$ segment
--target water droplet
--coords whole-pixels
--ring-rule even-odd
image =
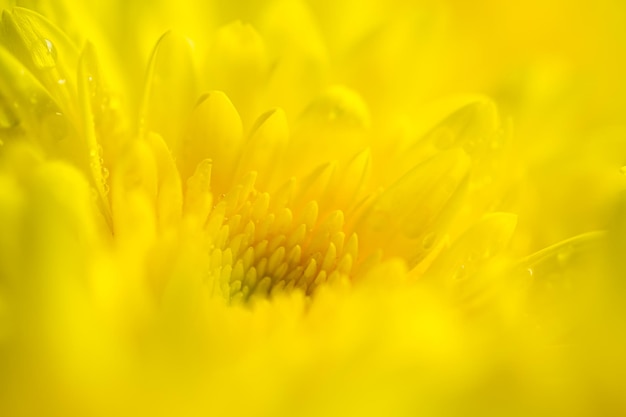
[[[436,233],[434,232],[430,232],[423,238],[422,245],[425,250],[430,250],[433,246],[436,240]]]
[[[99,92],[99,86],[94,77],[90,75],[88,78],[89,85],[89,89],[91,94],[91,98],[94,99],[98,98]]]
[[[65,85],[67,81],[66,79],[60,79],[56,82],[60,85]]]
[[[57,58],[57,51],[53,43],[48,39],[44,39],[44,44],[46,48],[48,54],[51,59],[56,62]]]
[[[625,165],[620,168],[620,172],[622,175],[626,175],[626,165]]]
[[[526,272],[528,276],[532,278],[534,274],[534,270],[531,268],[527,268]]]

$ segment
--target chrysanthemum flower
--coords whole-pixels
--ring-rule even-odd
[[[220,14],[214,4],[198,11],[214,20],[188,28],[195,42],[172,30],[157,39],[145,39],[171,11],[171,21],[193,22],[192,10],[158,3],[152,19],[123,21],[116,6],[100,6],[97,16],[80,7],[36,5],[48,18],[26,8],[5,8],[0,29],[0,409],[2,415],[544,415],[617,415],[623,410],[621,349],[619,296],[624,242],[620,215],[609,211],[623,184],[603,151],[579,157],[603,184],[586,209],[603,215],[583,217],[587,227],[578,231],[570,220],[543,232],[544,221],[528,216],[541,206],[530,198],[548,193],[532,184],[554,179],[544,171],[550,152],[514,142],[512,114],[520,117],[522,133],[533,118],[505,99],[506,117],[488,97],[463,94],[426,101],[439,93],[407,79],[420,67],[414,59],[396,60],[403,38],[424,39],[423,56],[435,58],[443,21],[438,7],[358,8],[276,1]],[[112,20],[137,35],[90,26],[97,19]],[[362,13],[352,26],[337,25],[343,7]],[[410,109],[402,88],[419,95]],[[560,189],[551,206],[558,207],[568,194]],[[230,17],[253,19],[262,30],[241,22]],[[570,231],[589,232],[561,241]],[[157,42],[149,57],[146,42]],[[522,232],[515,236],[518,213]]]

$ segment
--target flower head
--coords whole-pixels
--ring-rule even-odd
[[[542,239],[523,218],[521,237],[514,237],[519,214],[531,213],[524,175],[532,169],[532,145],[520,149],[513,139],[512,117],[502,117],[494,101],[478,94],[424,101],[431,93],[407,80],[393,84],[405,61],[415,70],[417,62],[384,49],[401,46],[403,36],[438,39],[439,9],[398,8],[405,13],[364,8],[357,25],[344,30],[333,22],[339,7],[315,24],[316,5],[276,1],[239,11],[259,24],[221,22],[217,12],[208,37],[190,40],[175,30],[162,35],[148,58],[142,84],[138,82],[136,51],[146,54],[144,39],[82,26],[79,16],[95,19],[88,10],[38,7],[51,19],[25,8],[3,10],[0,43],[0,223],[4,232],[0,240],[0,361],[7,371],[0,381],[0,393],[5,413],[77,415],[197,415],[386,414],[393,403],[393,415],[479,413],[483,412],[541,414],[546,401],[553,413],[566,415],[579,408],[594,411],[603,400],[583,381],[586,375],[612,389],[620,378],[606,379],[575,363],[591,346],[581,342],[594,319],[613,309],[613,303],[582,320],[575,307],[605,299],[623,267],[604,245],[624,247],[618,225],[610,233],[590,232],[531,254]],[[421,94],[415,111],[400,93],[402,86]],[[185,8],[176,8],[171,21],[193,22]],[[616,181],[598,194],[602,205],[620,184]],[[568,396],[582,390],[587,394],[572,406]],[[590,284],[581,277],[597,273],[606,278]],[[571,342],[576,346],[564,354],[552,349]],[[622,406],[609,390],[610,410]],[[159,2],[153,26],[168,6]],[[82,30],[103,45],[82,41]],[[100,6],[102,19],[110,19],[108,6]],[[503,400],[485,402],[486,392]],[[152,33],[151,21],[145,21],[145,32]],[[189,32],[205,33],[191,24]]]

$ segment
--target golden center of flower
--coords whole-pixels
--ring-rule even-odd
[[[205,223],[205,231],[210,240],[209,248],[209,280],[213,285],[213,292],[218,292],[233,303],[246,302],[259,298],[274,296],[279,293],[299,290],[307,295],[312,295],[321,284],[337,282],[348,278],[358,254],[357,234],[346,235],[344,228],[344,214],[340,209],[321,215],[317,201],[300,202],[292,197],[295,189],[294,181],[289,182],[271,198],[269,193],[254,190],[254,172],[238,186],[220,197],[212,209]]]

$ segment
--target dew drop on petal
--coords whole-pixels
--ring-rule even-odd
[[[42,42],[44,47],[37,47],[35,52],[33,54],[35,63],[37,67],[42,68],[52,68],[56,65],[57,57],[57,52],[56,48],[51,40],[43,38]]]
[[[51,57],[55,60],[56,60],[57,56],[56,47],[55,49],[53,42],[48,39],[44,39],[44,42],[49,53]]]
[[[430,232],[423,238],[422,245],[425,250],[428,250],[432,248],[436,240],[436,233],[434,232]]]

